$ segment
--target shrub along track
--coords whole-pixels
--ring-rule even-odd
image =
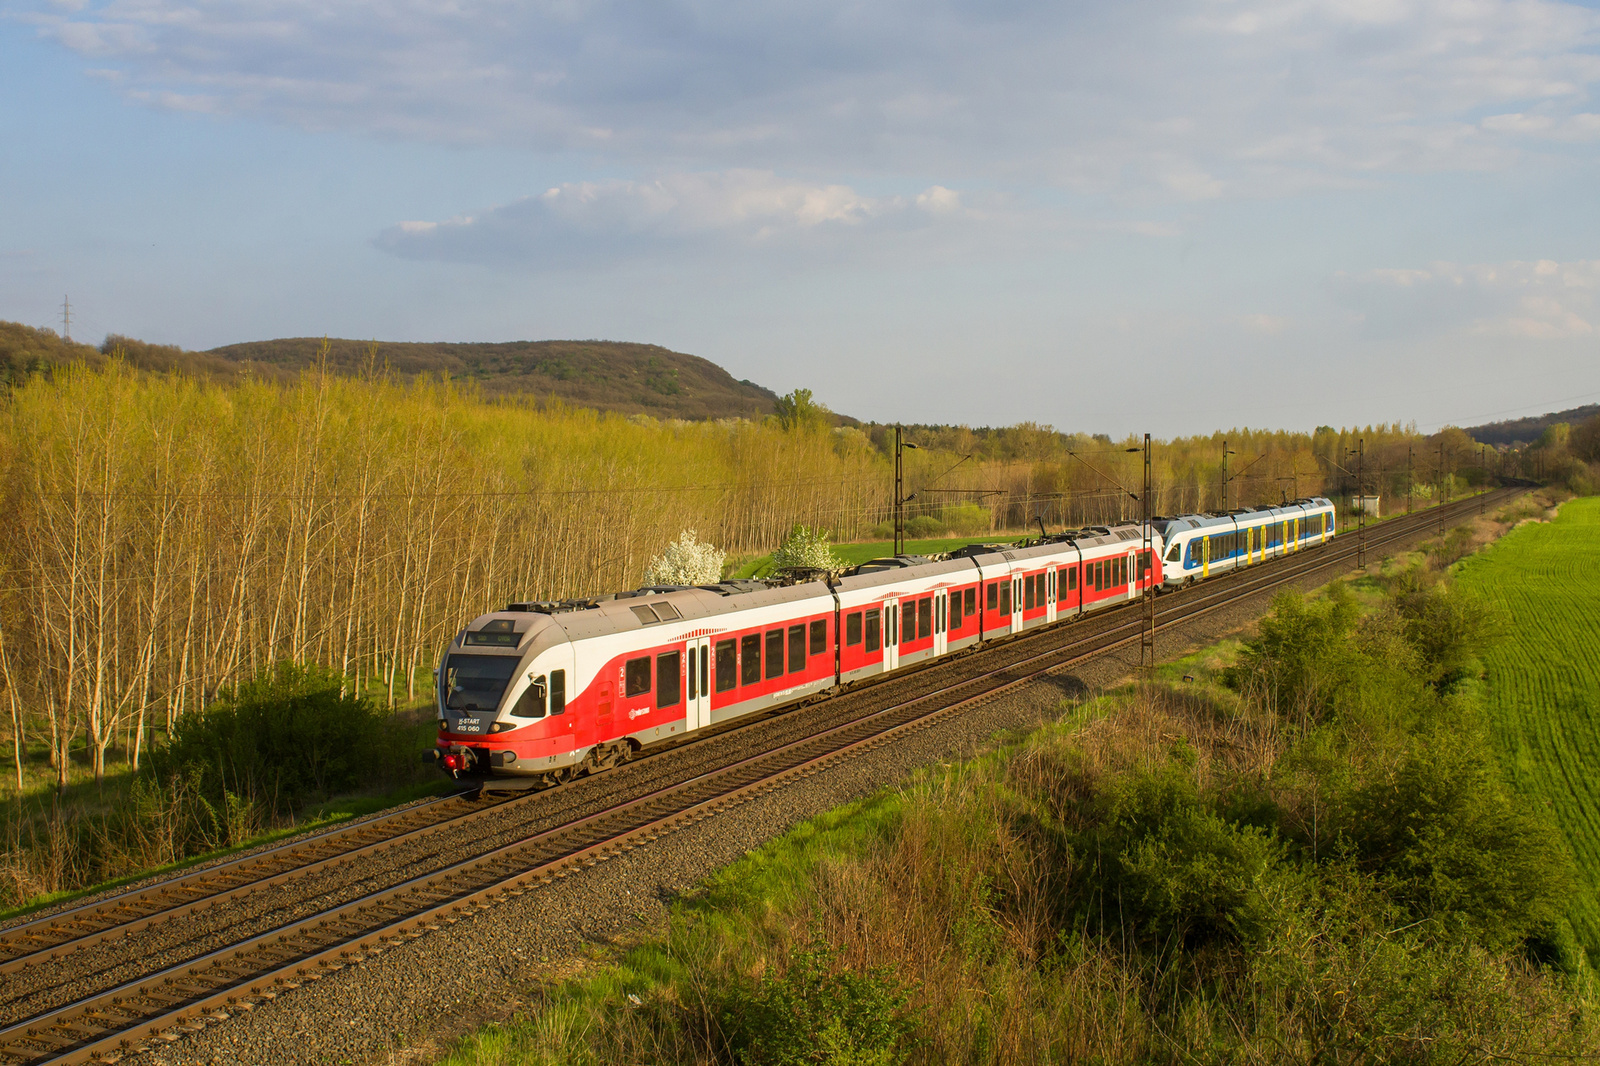
[[[599,861],[850,755],[881,744],[1039,677],[1139,640],[1139,608],[1134,605],[1027,635],[774,719],[758,730],[737,729],[550,792],[474,808],[455,796],[177,879],[184,894],[167,917],[151,912],[151,888],[135,893],[124,910],[112,898],[6,931],[8,945],[24,930],[54,922],[95,922],[76,944],[56,933],[55,948],[34,955],[22,975],[45,976],[6,996],[9,1012],[23,1019],[0,1030],[0,1062],[69,1062],[116,1056],[157,1034],[224,1006],[251,1006],[318,974],[348,964]],[[1164,629],[1354,560],[1356,536],[1346,533],[1325,549],[1305,551],[1162,598],[1156,624]],[[1431,511],[1373,526],[1366,547],[1375,552],[1428,531],[1439,518]],[[225,878],[213,904],[197,896],[205,874]],[[1481,502],[1475,497],[1446,507],[1446,519],[1465,515]],[[265,886],[303,898],[261,900]],[[422,842],[446,844],[445,851],[418,854]],[[107,914],[131,916],[122,926],[107,926]],[[330,893],[329,873],[341,873],[345,880]]]

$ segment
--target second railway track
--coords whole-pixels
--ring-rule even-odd
[[[78,990],[73,1000],[0,1028],[0,1063],[105,1061],[209,1010],[272,999],[283,990],[545,883],[837,760],[928,725],[962,708],[1139,639],[1138,606],[1132,605],[1096,618],[1026,634],[988,649],[830,701],[845,713],[777,716],[786,725],[764,750],[703,769],[692,759],[681,774],[660,774],[661,781],[617,803],[520,833],[435,869],[378,888],[160,969],[115,984]],[[480,820],[519,802],[505,799],[487,808],[449,797],[173,880],[183,896],[164,908],[152,894],[160,884],[0,932],[0,970],[51,965],[53,954],[126,939],[150,925],[272,887],[329,865],[355,862],[407,840],[421,840],[445,827]],[[1295,554],[1161,598],[1156,625],[1163,629],[1354,560],[1357,536],[1349,532],[1325,548]],[[1375,525],[1367,533],[1366,550],[1378,551],[1428,530],[1439,517],[1432,511]],[[1473,497],[1446,507],[1444,517],[1456,518],[1482,505]],[[571,785],[540,797],[572,796]],[[198,896],[204,882],[218,887]],[[222,879],[201,882],[199,873]]]

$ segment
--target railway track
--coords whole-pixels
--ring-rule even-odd
[[[1134,604],[1066,626],[1041,630],[868,691],[875,699],[852,715],[804,723],[810,731],[745,758],[701,772],[315,913],[0,1028],[0,1063],[109,1062],[157,1036],[221,1009],[248,1009],[285,991],[569,874],[871,747],[884,743],[1041,677],[1140,639],[1139,607]],[[335,864],[356,863],[389,847],[501,813],[529,796],[473,803],[453,795],[54,915],[0,933],[0,973],[49,964],[64,953],[123,937]],[[1356,535],[1347,532],[1325,548],[1300,552],[1158,599],[1157,627],[1165,630],[1252,596],[1352,563],[1357,553]],[[1439,512],[1432,510],[1370,527],[1365,548],[1376,553],[1432,529]],[[1476,496],[1445,507],[1445,519],[1459,518],[1481,505]],[[1491,503],[1522,490],[1501,490],[1487,498]]]

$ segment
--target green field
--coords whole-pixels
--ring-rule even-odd
[[[1024,532],[995,533],[980,537],[961,537],[921,540],[906,540],[905,553],[926,555],[949,552],[969,544],[1000,543],[1010,545],[1035,534]],[[894,548],[892,540],[875,542],[843,543],[831,545],[833,554],[847,566],[855,566],[876,558],[891,556]],[[765,555],[745,562],[736,568],[734,576],[740,578],[767,576],[771,566],[771,555]]]
[[[1593,963],[1600,963],[1600,498],[1579,498],[1566,503],[1553,523],[1524,525],[1460,566],[1458,581],[1506,611],[1508,634],[1485,654],[1489,713],[1507,771],[1517,789],[1534,801],[1548,805],[1571,845],[1579,870],[1579,892],[1571,917],[1573,928]]]

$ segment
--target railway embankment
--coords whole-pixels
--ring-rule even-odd
[[[1515,512],[1456,527],[1420,555],[1392,559],[1310,597],[1285,593],[1248,639],[1210,646],[1164,667],[1153,680],[1064,704],[1057,720],[808,821],[719,873],[677,906],[665,931],[570,980],[544,985],[517,1018],[479,1030],[442,1060],[457,1066],[506,1061],[799,1062],[820,1046],[861,1061],[1296,1061],[1332,1051],[1353,1061],[1531,1061],[1595,1055],[1600,1041],[1584,991],[1591,972],[1569,920],[1582,901],[1564,829],[1502,772],[1494,685],[1516,615],[1487,605],[1473,582],[1449,579],[1450,564],[1520,516]]]
[[[146,1055],[156,1061],[189,1062],[252,1060],[291,1061],[426,1059],[438,1051],[438,1040],[482,1020],[507,1019],[546,999],[550,983],[593,964],[590,960],[681,920],[682,909],[707,877],[816,813],[875,794],[919,766],[962,760],[984,749],[997,731],[1033,728],[1083,710],[1084,700],[1125,680],[1134,665],[1126,652],[1115,652],[1023,686],[890,744],[870,749],[673,831],[652,842],[485,909],[468,909],[422,936],[351,955],[242,1005],[194,1019],[173,1041],[146,1045]],[[1157,636],[1162,658],[1174,658],[1245,626],[1265,609],[1267,596],[1241,600]],[[1307,572],[1299,583],[1320,585],[1330,574]],[[862,988],[862,995],[894,995],[894,988]],[[651,760],[625,769],[638,773]]]

